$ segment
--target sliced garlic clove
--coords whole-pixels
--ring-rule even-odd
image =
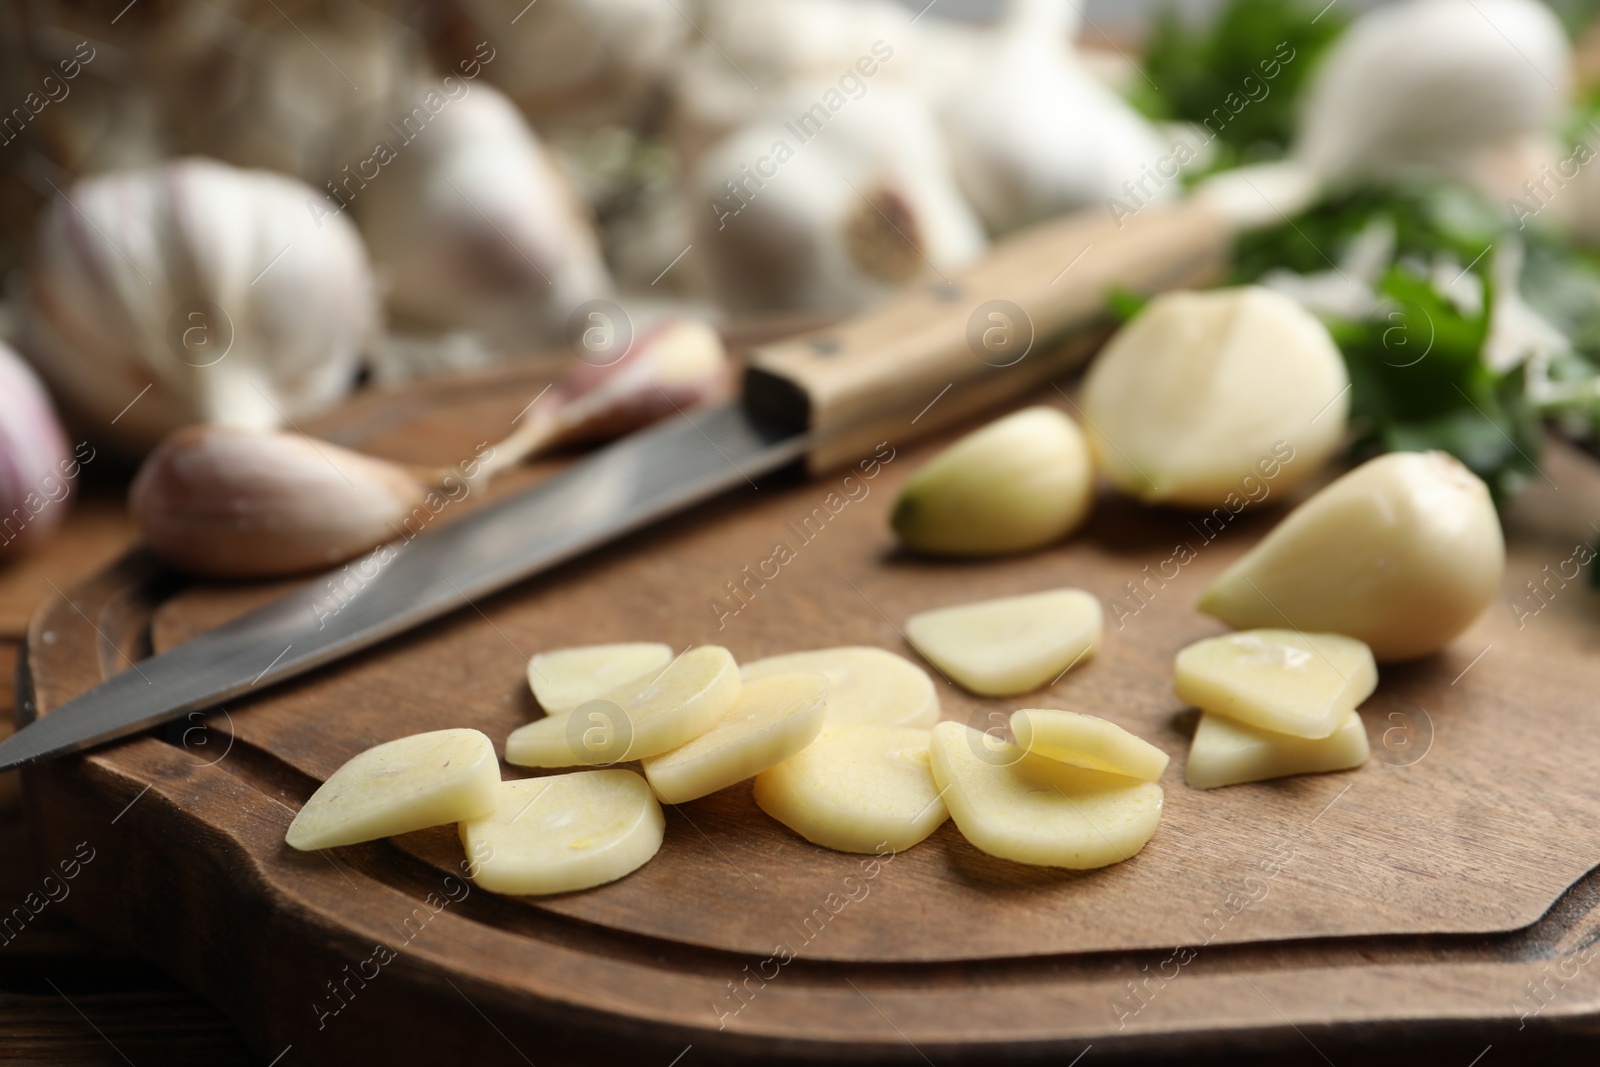
[[[506,761],[530,767],[563,767],[606,764],[658,755],[689,742],[714,726],[737,702],[741,687],[738,668],[730,652],[718,646],[702,646],[683,653],[662,671],[641,677],[579,707],[567,715],[554,715],[515,729],[506,741]]]
[[[529,661],[527,671],[530,688],[540,706],[551,716],[567,714],[582,704],[602,696],[649,673],[660,672],[673,659],[671,647],[661,643],[642,642],[583,646],[536,654]]]
[[[838,851],[860,853],[902,851],[922,841],[949,817],[928,766],[929,731],[910,727],[848,726],[829,728],[796,755],[757,776],[753,796],[762,810],[812,843]]]
[[[1175,667],[1176,696],[1201,710],[1273,732],[1314,739],[1328,737],[1345,722],[1347,712],[1363,703],[1376,687],[1378,676],[1371,650],[1358,640],[1340,635],[1264,629],[1229,634],[1191,644],[1177,655]]]
[[[1120,489],[1147,502],[1237,510],[1264,488],[1280,493],[1314,474],[1337,450],[1343,439],[1348,407],[1348,376],[1341,356],[1323,323],[1288,297],[1258,286],[1199,292],[1175,292],[1156,297],[1106,345],[1086,375],[1081,402],[1091,447],[1102,469]]]
[[[987,854],[1020,863],[1075,869],[1097,868],[1132,858],[1153,835],[1161,814],[1164,795],[1160,785],[1078,767],[1014,749],[999,753],[984,735],[960,723],[943,722],[933,730],[931,749],[932,771],[959,830],[974,846]],[[978,755],[980,751],[1001,757],[995,760]]]
[[[492,741],[481,732],[469,729],[449,729],[404,737],[366,750],[342,765],[317,789],[291,823],[285,838],[290,847],[305,851],[348,845],[483,816],[495,806],[501,776]]]
[[[1264,730],[1212,714],[1202,714],[1192,742],[1185,770],[1185,781],[1191,788],[1204,789],[1300,774],[1340,770],[1360,766],[1368,760],[1369,744],[1359,712],[1350,709],[1334,732],[1326,738],[1308,739]]]
[[[998,599],[924,612],[909,618],[905,628],[908,641],[925,657],[958,684],[977,694],[998,696],[1027,692],[1044,685],[1093,654],[1101,636],[1102,616],[1099,600],[1082,590],[1063,589]]]
[[[739,701],[723,719],[705,733],[678,748],[643,760],[643,770],[653,790],[662,803],[679,804],[702,797],[751,777],[790,758],[814,741],[823,727],[829,687],[825,676],[815,671],[774,674],[742,685]]]
[[[1149,782],[1158,781],[1169,762],[1168,754],[1109,720],[1077,712],[1049,709],[1020,709],[1012,714],[1010,721],[1017,748],[1034,755],[1092,770],[1121,775]]]
[[[574,891],[612,882],[638,869],[655,855],[663,841],[665,821],[660,807],[642,776],[628,770],[606,769],[505,782],[497,786],[496,801],[489,814],[460,824],[459,834],[474,869],[473,882],[492,892],[522,895],[542,895]]]
[[[990,555],[1032,549],[1057,541],[1081,524],[1091,505],[1094,475],[1087,447],[1075,423],[1058,409],[1038,405],[1006,416],[958,440],[918,470],[900,491],[890,521],[901,542],[918,551],[956,555]]]
[[[796,671],[817,671],[826,676],[828,687],[826,721],[830,726],[867,725],[932,727],[939,720],[940,704],[933,681],[921,668],[892,652],[869,646],[847,646],[772,656],[742,665],[741,674],[746,683],[780,673]]]
[[[1198,609],[1240,629],[1289,625],[1302,631],[1346,634],[1367,643],[1379,663],[1409,659],[1440,649],[1471,625],[1492,602],[1504,571],[1505,549],[1499,521],[1486,485],[1453,457],[1441,452],[1389,454],[1375,458],[1336,480],[1300,505],[1251,550],[1233,563],[1201,597]]]

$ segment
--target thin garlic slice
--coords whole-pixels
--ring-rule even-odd
[[[1359,712],[1350,709],[1332,735],[1317,740],[1270,732],[1210,714],[1202,714],[1192,743],[1185,771],[1185,781],[1191,788],[1204,789],[1306,773],[1315,773],[1358,767],[1367,761],[1370,747]]]
[[[1204,711],[1273,732],[1313,739],[1328,737],[1344,724],[1347,712],[1357,707],[1374,692],[1378,677],[1372,652],[1363,642],[1336,634],[1306,634],[1291,630],[1264,629],[1239,632],[1203,640],[1184,648],[1175,659],[1175,689],[1179,698]]]
[[[1003,598],[925,612],[911,617],[906,624],[907,639],[927,659],[956,682],[976,694],[999,696],[1028,692],[1050,682],[1092,654],[1101,638],[1102,614],[1098,599],[1082,590],[1060,589],[1046,592]]]
[[[476,864],[475,883],[492,892],[525,895],[541,895],[581,890],[616,880],[641,867],[656,854],[663,840],[665,822],[663,812],[642,776],[630,771],[611,768],[500,783],[492,812],[461,824],[458,831],[468,855]]]
[[[949,817],[935,784],[928,763],[929,731],[910,727],[850,726],[828,728],[799,754],[756,776],[754,798],[763,811],[811,842],[838,851],[860,853],[902,851],[922,841]]]
[[[702,797],[758,774],[800,752],[816,738],[823,727],[828,699],[828,679],[820,673],[812,671],[774,674],[743,684],[738,703],[724,718],[704,734],[669,752],[642,760],[644,772],[657,797],[664,803],[679,804]]]
[[[447,729],[400,738],[363,751],[342,765],[317,789],[291,823],[285,838],[290,847],[307,851],[354,844],[481,816],[494,807],[500,782],[499,766],[491,739],[475,729]]]
[[[613,690],[666,667],[672,660],[672,648],[662,643],[642,642],[594,645],[562,649],[536,654],[529,661],[527,671],[530,688],[541,707],[551,716],[569,713],[583,703],[604,696]]]
[[[666,669],[626,684],[603,697],[582,704],[571,713],[538,720],[513,731],[506,741],[506,760],[511,763],[535,767],[563,767],[612,763],[658,755],[684,744],[712,728],[737,702],[741,687],[738,667],[729,651],[719,646],[700,646],[676,658]]]
[[[942,722],[932,732],[931,759],[933,773],[958,828],[975,847],[993,856],[1025,864],[1080,869],[1097,868],[1132,858],[1153,835],[1161,815],[1164,793],[1159,785],[1070,765],[1005,746],[1011,751],[998,751],[986,736],[960,723]]]
[[[1018,748],[1032,754],[1087,769],[1117,774],[1152,782],[1159,780],[1169,761],[1168,755],[1155,746],[1106,719],[1072,711],[1049,709],[1021,709],[1013,713],[1010,723]]]
[[[826,675],[828,687],[826,720],[831,725],[870,725],[931,727],[939,721],[940,705],[934,683],[924,670],[899,655],[872,646],[846,646],[772,656],[744,664],[740,672],[746,683],[776,674],[797,671],[816,671]]]

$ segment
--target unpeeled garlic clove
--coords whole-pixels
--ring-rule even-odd
[[[1461,463],[1444,452],[1387,453],[1347,473],[1301,504],[1259,543],[1225,571],[1202,596],[1198,609],[1240,629],[1291,626],[1302,631],[1345,634],[1367,643],[1379,663],[1410,659],[1442,648],[1474,622],[1492,601],[1504,572],[1504,537],[1486,485]]]
[[[406,521],[430,493],[430,487],[400,466],[296,434],[204,425],[185,428],[168,437],[148,456],[133,481],[129,497],[132,514],[149,548],[175,566],[194,573],[230,577],[260,577],[292,574],[336,564],[407,531]]]
[[[1284,294],[1254,286],[1202,292],[1176,292],[1157,297],[1108,343],[1087,373],[1081,401],[1090,444],[1102,469],[1120,489],[1147,502],[1238,510],[1245,500],[1286,489],[1312,476],[1343,442],[1350,384],[1342,357],[1322,323]]]
[[[58,525],[65,515],[74,480],[82,464],[70,449],[44,388],[25,363],[0,342],[0,556],[38,541]]]
[[[1036,406],[1008,415],[960,439],[917,471],[902,489],[891,514],[891,524],[902,543],[919,551],[956,555],[991,555],[1037,548],[1062,538],[1083,522],[1092,501],[1093,471],[1084,438],[1071,418],[1049,406]]]
[[[729,362],[721,338],[709,324],[695,319],[675,319],[663,323],[639,339],[633,349],[612,363],[585,366],[561,386],[560,429],[554,443],[567,444],[611,439],[707,401],[718,394],[729,382]]]

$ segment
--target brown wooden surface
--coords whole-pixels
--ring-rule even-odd
[[[337,764],[368,745],[418,730],[470,724],[499,739],[534,714],[521,671],[533,650],[598,640],[722,642],[742,658],[851,641],[906,651],[896,627],[922,608],[1066,583],[1111,601],[1182,539],[1200,543],[1187,518],[1104,499],[1087,531],[1067,544],[1023,558],[985,563],[928,563],[894,552],[884,522],[892,495],[929,449],[905,449],[806,545],[791,528],[841,484],[776,477],[339,665],[196,722],[26,776],[39,864],[58,863],[86,840],[97,850],[58,911],[164,967],[232,1015],[262,1061],[330,1063],[392,1055],[402,1062],[594,1062],[666,1063],[691,1044],[693,1061],[1069,1062],[1091,1043],[1095,1061],[1183,1053],[1194,1062],[1255,1050],[1269,1062],[1380,1062],[1422,1045],[1486,1063],[1549,1061],[1600,1019],[1600,983],[1580,956],[1598,930],[1600,785],[1592,766],[1600,735],[1590,696],[1600,678],[1600,599],[1573,581],[1522,627],[1504,602],[1442,656],[1391,669],[1364,712],[1376,756],[1358,771],[1196,793],[1180,782],[1190,714],[1170,696],[1170,658],[1186,642],[1221,629],[1189,609],[1205,582],[1281,515],[1283,501],[1241,517],[1120,629],[1110,616],[1102,655],[1023,703],[1093,710],[1128,726],[1173,754],[1163,826],[1138,858],[1101,872],[1026,869],[977,854],[950,825],[891,862],[719,1031],[714,1007],[783,940],[801,946],[803,921],[860,874],[859,860],[809,846],[758,812],[744,787],[671,810],[662,854],[630,878],[597,890],[534,902],[473,892],[432,915],[423,900],[453,888],[460,850],[448,829],[308,856],[281,845],[292,812]],[[48,710],[154,644],[158,649],[260,601],[264,587],[166,589],[136,556],[43,609],[31,627],[28,665],[39,704]],[[427,410],[404,397],[368,398],[336,419],[340,437],[396,458],[437,463],[459,458],[516,414],[530,390],[462,383]],[[1600,475],[1585,459],[1557,449],[1544,466],[1554,484],[1530,488],[1508,524],[1513,552],[1503,600],[1593,536]],[[721,629],[711,604],[782,539],[797,556]],[[1126,984],[1159,970],[1177,945],[1201,947],[1119,1032],[1114,1004],[1136,1007]],[[1206,928],[1276,849],[1294,858],[1204,946]],[[1540,1013],[1519,1030],[1524,986],[1565,966],[1572,974]],[[946,717],[977,721],[1015,706],[941,688]],[[400,950],[367,986],[345,977],[382,943]],[[337,1015],[328,982],[356,991]]]

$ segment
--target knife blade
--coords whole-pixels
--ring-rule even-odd
[[[266,687],[372,645],[674,512],[760,477],[803,456],[809,436],[762,421],[735,403],[673,419],[632,435],[574,463],[550,479],[434,531],[377,549],[348,566],[358,575],[374,574],[357,588],[330,599],[328,582],[349,574],[343,566],[242,617],[138,663],[39,718],[0,743],[0,770],[81,750]]]

